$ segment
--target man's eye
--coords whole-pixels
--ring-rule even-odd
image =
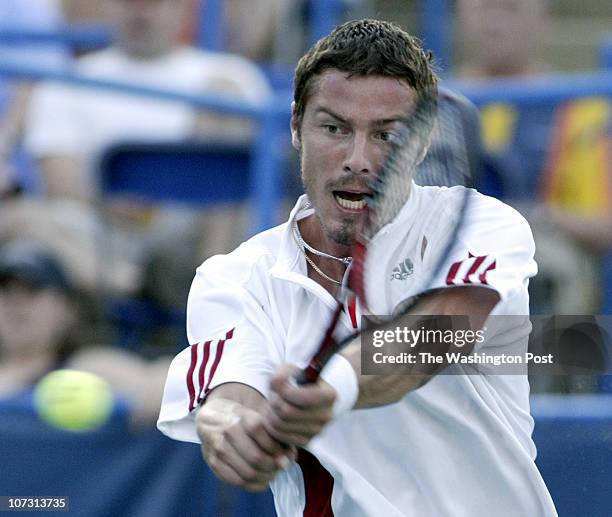
[[[323,126],[328,133],[333,135],[342,133],[341,132],[341,128],[339,126],[331,124],[326,124]]]
[[[386,142],[391,142],[396,140],[397,136],[396,132],[390,131],[381,131],[378,135],[378,137],[381,141]]]

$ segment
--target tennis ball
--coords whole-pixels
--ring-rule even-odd
[[[109,418],[113,408],[113,394],[107,382],[98,376],[84,371],[61,369],[51,372],[43,377],[36,386],[34,392],[34,404],[41,419],[52,426],[63,430],[79,432],[88,431],[101,427]]]

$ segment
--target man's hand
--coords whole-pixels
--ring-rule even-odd
[[[294,376],[299,372],[298,368],[292,365],[285,365],[278,370],[271,381],[272,396],[264,418],[264,426],[268,433],[280,442],[294,446],[304,446],[332,419],[333,413],[332,409],[336,396],[336,391],[327,383],[321,379],[315,383],[298,387],[293,380]]]
[[[205,460],[216,475],[222,480],[250,491],[264,491],[279,469],[286,468],[296,457],[296,448],[289,447],[271,437],[265,430],[261,413],[232,400],[221,398],[215,398],[206,402],[196,413],[196,426],[198,434],[202,441],[202,453]]]

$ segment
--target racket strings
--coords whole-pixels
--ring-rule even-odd
[[[369,203],[370,209],[370,215],[369,236],[373,236],[383,227],[393,221],[409,199],[416,168],[421,160],[430,138],[436,115],[437,104],[436,97],[433,93],[427,92],[420,95],[414,113],[407,122],[403,124],[399,132],[393,140],[391,149],[374,185],[372,198]]]
[[[474,144],[469,141],[464,123],[465,108],[461,97],[443,97],[439,105],[435,101],[425,96],[421,101],[414,115],[396,140],[377,180],[372,198],[369,228],[372,237],[382,228],[396,219],[402,209],[409,203],[413,185],[447,187],[473,185],[474,166],[470,157],[470,149]],[[368,265],[362,264],[356,277],[359,281],[360,291],[359,296],[365,309],[369,312],[370,308],[364,301],[379,299],[374,291],[386,283],[389,275],[400,280],[408,291],[414,282],[415,289],[426,290],[443,267],[459,236],[469,201],[469,189],[454,192],[452,217],[444,218],[429,206],[418,206],[418,227],[427,233],[403,236],[406,247],[414,246],[414,257],[396,257],[397,261],[392,264],[393,272],[380,270],[382,265],[375,257],[388,256],[388,250],[380,249],[388,241],[370,238],[367,242]],[[406,307],[412,307],[419,300],[417,295]],[[423,149],[429,143],[426,157],[421,161]]]
[[[462,122],[462,116],[455,106],[444,102],[439,108],[438,115],[432,134],[431,143],[426,158],[419,166],[414,179],[417,184],[425,186],[441,186],[470,185],[471,173],[470,160],[468,154],[468,145]]]

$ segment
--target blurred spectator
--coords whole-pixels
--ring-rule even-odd
[[[196,137],[213,140],[250,138],[251,126],[245,119],[208,112],[199,112],[187,105],[125,94],[109,90],[85,89],[62,84],[44,83],[37,88],[30,107],[25,142],[27,150],[38,160],[47,198],[52,200],[35,211],[38,221],[52,220],[57,239],[63,238],[62,232],[78,232],[74,240],[89,244],[95,240],[94,250],[101,252],[97,264],[106,271],[90,270],[87,283],[122,293],[132,293],[140,284],[143,265],[151,254],[154,243],[171,241],[173,255],[179,249],[193,260],[194,266],[212,251],[223,251],[234,243],[227,240],[241,238],[236,228],[238,216],[232,213],[210,214],[202,220],[190,210],[153,208],[133,200],[105,204],[107,219],[101,222],[92,208],[97,195],[96,168],[100,155],[110,144],[123,141],[165,141]],[[245,101],[255,105],[267,102],[270,92],[266,79],[257,67],[246,59],[230,54],[206,52],[179,43],[188,0],[110,0],[103,3],[116,34],[116,42],[110,48],[86,55],[76,62],[75,71],[89,78],[113,80],[190,94],[207,93]],[[67,217],[62,224],[56,215],[45,218],[45,212],[58,214],[58,199],[66,205],[66,199],[77,200],[63,210]],[[122,286],[110,279],[117,267],[125,273]],[[39,224],[23,222],[30,230]],[[27,211],[20,210],[20,215],[27,215]],[[180,292],[189,288],[181,285]]]
[[[548,67],[541,58],[541,36],[547,25],[546,0],[458,0],[458,34],[465,47],[463,61],[457,69],[457,75],[465,81],[479,81],[498,78],[525,78],[547,71]],[[488,183],[480,187],[492,194],[503,196],[506,201],[516,202],[533,196],[542,172],[544,159],[550,147],[551,128],[552,122],[550,105],[526,109],[505,102],[497,102],[482,107],[483,142],[488,153],[486,157],[488,173],[485,177]]]
[[[95,211],[86,209],[81,202],[60,199],[42,200],[36,197],[25,197],[5,201],[0,206],[0,240],[26,239],[38,242],[59,257],[70,272],[74,284],[90,294],[102,294],[106,291],[118,294],[132,292],[139,286],[141,272],[131,256],[116,256],[108,247],[107,230]],[[106,260],[113,267],[101,267]]]
[[[9,194],[15,189],[28,183],[29,178],[25,177],[22,170],[20,175],[15,171],[21,164],[14,163],[16,148],[21,139],[26,111],[31,91],[31,84],[24,80],[9,80],[0,76],[0,198]],[[61,14],[52,0],[3,0],[0,4],[0,31],[7,30],[13,31],[24,30],[53,30],[58,28],[61,22]],[[0,44],[0,61],[8,64],[43,67],[56,70],[68,65],[68,53],[62,45],[45,43],[9,42]]]
[[[285,20],[285,13],[305,0],[294,0],[290,2],[282,0],[222,0],[221,5],[222,9],[221,48],[228,52],[252,59],[260,60],[270,57],[270,48],[281,20]],[[105,0],[61,0],[64,16],[68,23],[95,24],[107,23],[109,16],[104,6]],[[207,0],[186,0],[186,15],[182,16],[179,39],[182,43],[198,46],[200,33],[200,19],[207,14]]]
[[[72,24],[101,24],[107,22],[107,15],[104,8],[105,0],[59,0],[64,17],[67,23]]]
[[[57,84],[43,84],[36,92],[30,111],[26,137],[26,148],[39,160],[49,196],[62,196],[89,200],[95,193],[95,177],[91,163],[110,143],[126,139],[149,140],[180,139],[192,135],[196,121],[195,110],[185,105],[141,98],[115,92],[76,88]],[[184,14],[185,0],[110,0],[104,4],[109,10],[109,18],[116,31],[117,41],[112,47],[83,57],[76,63],[76,72],[91,78],[117,80],[135,84],[158,87],[191,94],[206,92],[244,100],[257,104],[265,101],[269,93],[266,81],[256,67],[246,60],[233,55],[208,53],[177,43]],[[234,134],[225,127],[229,118],[207,113],[208,124],[199,123],[199,129],[216,138]]]
[[[150,363],[126,351],[100,345],[99,328],[84,310],[85,306],[58,260],[40,245],[24,240],[5,242],[0,248],[0,398],[10,397],[32,388],[41,377],[55,368],[69,368],[93,372],[108,381],[116,395],[130,404],[132,421],[149,425],[157,418],[163,385],[169,362],[165,357]]]
[[[585,98],[555,106],[546,103],[526,109],[506,103],[493,103],[482,108],[483,141],[487,150],[486,175],[489,181],[480,188],[504,197],[519,208],[530,221],[534,234],[539,272],[530,284],[531,309],[534,314],[595,314],[599,313],[602,278],[600,263],[600,249],[612,244],[610,167],[612,163],[609,144],[611,116],[609,100],[596,98]],[[545,72],[549,67],[540,59],[542,38],[547,22],[547,0],[460,0],[458,22],[467,44],[466,62],[459,68],[460,75],[466,80],[485,80],[491,78],[522,78]],[[534,390],[589,391],[596,389],[596,376],[574,376],[554,379],[531,379]]]
[[[531,287],[533,313],[590,314],[598,312],[600,279],[599,256],[593,249],[593,244],[604,245],[602,226],[609,226],[610,194],[610,166],[612,159],[609,154],[610,109],[608,100],[589,98],[554,106],[544,104],[525,109],[505,103],[493,103],[482,109],[483,140],[488,151],[488,174],[497,181],[492,190],[523,209],[532,224],[536,241],[536,258],[541,269]],[[465,63],[458,69],[461,77],[474,80],[505,77],[528,77],[545,71],[549,68],[541,59],[542,36],[547,24],[547,0],[459,0],[459,28],[465,39],[468,51]]]
[[[225,10],[224,15],[225,26],[224,43],[229,51],[255,59],[260,60],[264,59],[284,62],[293,64],[301,54],[303,45],[303,21],[298,18],[303,8],[304,0],[289,2],[281,0],[261,0],[257,3],[250,0],[226,0],[223,5]]]
[[[459,28],[466,47],[466,58],[459,70],[459,76],[470,79],[516,76],[523,76],[541,72],[549,68],[541,59],[542,32],[546,29],[547,16],[545,0],[458,0],[458,18]]]

